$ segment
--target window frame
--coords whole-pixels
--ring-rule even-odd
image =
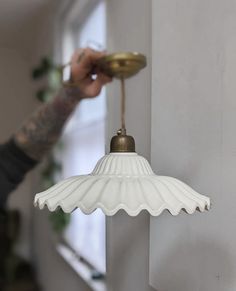
[[[101,0],[82,0],[78,1],[74,0],[65,0],[60,3],[56,13],[56,19],[54,27],[54,36],[53,51],[54,61],[60,65],[63,58],[63,41],[64,35],[67,29],[70,29],[73,38],[75,43],[78,41],[77,37],[79,33],[82,28],[83,25],[96,7],[100,3],[105,1]],[[79,260],[81,263],[81,257],[85,265],[89,267],[92,271],[97,270],[91,264],[91,263],[87,261],[79,254],[67,243],[65,241],[62,236],[60,237],[58,246],[62,244],[72,252],[75,256],[75,258],[80,258]],[[105,283],[105,275],[104,278],[104,290],[106,290]],[[106,125],[105,127],[105,142],[106,140]],[[63,256],[62,252],[59,251],[57,252]],[[106,116],[103,121],[106,122]],[[81,26],[81,29],[78,29],[79,26]],[[76,18],[75,15],[75,10],[76,12]],[[67,258],[64,259],[67,261]],[[76,47],[76,43],[74,46]],[[106,230],[106,224],[105,227]]]

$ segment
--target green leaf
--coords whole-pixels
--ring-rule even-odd
[[[43,57],[41,60],[41,66],[44,71],[47,72],[51,69],[53,68],[53,63],[51,59],[52,58],[47,57]]]
[[[46,89],[41,89],[36,92],[36,97],[39,101],[44,102],[46,102],[52,99],[54,95],[50,90]]]
[[[35,80],[40,78],[44,76],[42,75],[45,75],[45,73],[41,67],[38,67],[32,70],[32,78]]]
[[[62,76],[60,71],[56,69],[51,69],[48,73],[48,84],[50,89],[54,91],[58,90],[61,86],[61,84]]]
[[[63,231],[68,225],[70,221],[70,214],[66,213],[65,214],[61,208],[57,210],[56,211],[49,214],[49,218],[52,224],[52,226],[55,232],[58,232],[56,233],[61,234]]]
[[[32,78],[35,80],[39,79],[43,77],[47,77],[48,85],[47,87],[42,88],[36,92],[36,97],[39,101],[43,102],[47,102],[54,97],[56,91],[61,87],[62,73],[61,69],[53,64],[52,60],[48,57],[43,57],[41,60],[40,65],[32,70]],[[62,168],[62,165],[56,161],[52,154],[48,158],[48,162],[41,174],[43,187],[45,189],[47,189],[55,184],[54,178],[56,173],[61,172]],[[66,228],[70,221],[70,214],[66,214],[60,209],[50,214],[49,218],[52,224],[54,231],[60,234]],[[58,149],[62,148],[62,141],[57,146]]]

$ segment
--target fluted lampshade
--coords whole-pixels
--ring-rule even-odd
[[[159,216],[165,208],[173,215],[177,215],[183,209],[190,214],[194,213],[196,209],[202,212],[210,207],[210,201],[208,197],[199,194],[184,183],[177,179],[171,177],[155,175],[152,170],[147,160],[143,157],[135,153],[110,153],[99,160],[96,166],[91,174],[72,177],[60,182],[51,188],[35,196],[35,204],[41,209],[46,205],[51,212],[59,207],[65,212],[70,212],[79,207],[84,213],[89,214],[100,207],[106,215],[114,215],[118,210],[123,209],[131,216],[135,216],[139,214],[141,210],[147,210],[152,216]]]
[[[168,210],[172,215],[178,215],[182,209],[191,214],[198,210],[202,212],[210,209],[210,199],[196,192],[186,184],[175,178],[164,176],[159,176],[154,173],[149,163],[146,159],[135,152],[135,143],[133,137],[126,135],[125,118],[125,96],[124,79],[130,77],[136,73],[146,65],[146,59],[143,55],[135,53],[118,53],[103,58],[99,64],[100,68],[106,73],[121,79],[121,90],[122,94],[121,103],[121,120],[122,126],[117,135],[112,138],[111,143],[111,152],[100,159],[91,174],[72,177],[60,182],[49,189],[36,195],[34,204],[41,209],[46,205],[51,212],[60,207],[64,212],[70,212],[79,207],[85,214],[89,214],[100,207],[106,215],[113,215],[121,209],[125,210],[130,216],[136,216],[143,210],[147,210],[151,215],[156,216],[160,215],[164,210]]]

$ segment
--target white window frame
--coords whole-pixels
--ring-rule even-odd
[[[54,30],[55,37],[54,42],[55,49],[54,50],[54,58],[57,63],[61,63],[63,56],[62,45],[63,41],[63,37],[65,33],[65,29],[72,24],[74,31],[71,32],[75,34],[75,30],[78,26],[82,26],[85,21],[86,21],[87,17],[91,14],[93,10],[102,0],[82,0],[78,1],[74,0],[66,0],[61,2],[61,4],[57,13],[56,19],[57,19]],[[77,13],[76,18],[77,19],[75,22],[75,12]],[[75,41],[75,37],[73,34],[73,38]],[[78,31],[76,31],[76,34],[78,34]]]

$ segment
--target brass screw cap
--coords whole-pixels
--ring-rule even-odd
[[[120,129],[117,133],[117,135],[112,137],[110,145],[110,152],[113,153],[115,152],[119,153],[131,152],[135,152],[135,141],[133,137],[128,135],[126,135],[126,133],[125,129]]]

